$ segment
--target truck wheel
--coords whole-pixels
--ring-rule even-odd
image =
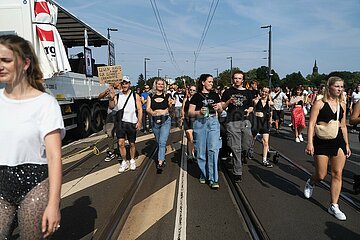
[[[98,132],[102,130],[104,122],[104,118],[102,113],[101,108],[99,104],[94,104],[92,108],[91,114],[92,116],[92,131],[94,132]]]
[[[78,131],[80,137],[81,135],[81,138],[84,138],[90,135],[91,131],[91,114],[88,105],[85,104],[80,107],[80,111],[78,117]]]

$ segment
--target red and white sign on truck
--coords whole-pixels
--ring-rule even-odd
[[[79,135],[83,137],[87,136],[92,132],[96,132],[102,129],[107,107],[107,101],[100,100],[96,97],[106,88],[105,84],[100,84],[97,74],[97,67],[105,66],[105,64],[95,64],[95,59],[86,59],[91,56],[91,48],[105,46],[110,42],[106,37],[76,17],[53,0],[0,0],[0,34],[16,34],[26,39],[32,43],[39,58],[45,79],[46,91],[57,98],[61,107],[65,124],[67,130],[74,130]],[[75,47],[80,48],[80,52],[69,59],[68,49]],[[108,49],[104,47],[104,52]]]

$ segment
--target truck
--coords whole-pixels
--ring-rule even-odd
[[[87,137],[93,132],[97,132],[102,130],[106,115],[107,106],[108,102],[103,99],[98,99],[98,95],[106,89],[107,85],[99,82],[97,71],[97,66],[103,66],[106,64],[96,64],[92,56],[92,48],[99,47],[111,44],[110,40],[71,13],[54,1],[50,0],[0,0],[0,34],[16,34],[31,42],[40,61],[41,68],[44,74],[46,91],[57,99],[61,108],[66,130],[75,134],[80,137]],[[72,48],[81,48],[80,53],[70,56],[68,50]]]

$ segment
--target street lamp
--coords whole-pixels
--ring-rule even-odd
[[[261,28],[269,28],[269,38],[268,55],[268,72],[269,84],[270,89],[271,87],[271,80],[272,76],[271,69],[271,31],[272,27],[271,25],[267,25],[265,26],[261,26]]]
[[[112,42],[110,40],[110,31],[118,31],[118,29],[116,28],[107,28],[107,32],[108,44],[108,64],[109,66],[115,64],[113,63],[112,62],[110,56],[111,55],[111,51],[115,50],[114,49],[114,46]]]
[[[144,71],[145,85],[147,81],[147,75],[146,74],[147,70],[146,69],[147,61],[151,59],[150,58],[146,58],[145,56],[144,61]]]
[[[218,68],[213,69],[216,70],[216,77],[217,87],[218,85]]]
[[[232,56],[228,56],[230,57],[227,57],[227,59],[230,59],[230,86],[232,82],[232,80],[231,82],[232,74],[232,67],[233,69],[232,64]]]
[[[163,69],[159,68],[158,71],[158,79],[160,76],[160,71]]]

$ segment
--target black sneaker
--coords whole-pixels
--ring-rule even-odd
[[[238,183],[242,182],[242,175],[234,175],[234,179],[235,183]]]
[[[274,167],[273,166],[269,161],[263,161],[263,166],[270,168]]]
[[[115,158],[116,156],[114,153],[110,152],[109,151],[105,159],[103,160],[106,162],[108,162]]]

